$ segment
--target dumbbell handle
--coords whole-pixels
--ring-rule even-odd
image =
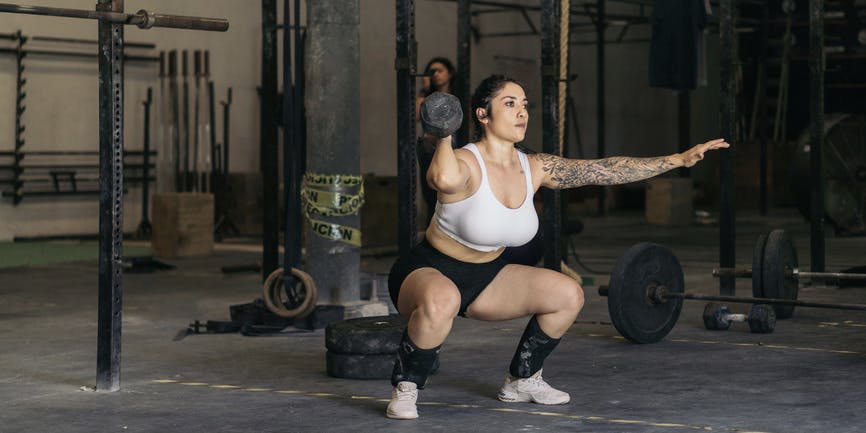
[[[749,319],[747,314],[735,313],[729,313],[725,315],[726,320],[727,320],[731,322],[745,322]]]
[[[795,278],[826,279],[866,279],[866,274],[830,272],[817,272],[801,271],[795,267],[795,269],[786,271],[786,275]],[[752,269],[748,268],[714,268],[711,274],[715,277],[723,277],[748,278],[752,276]]]

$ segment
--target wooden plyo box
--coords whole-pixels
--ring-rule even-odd
[[[158,193],[153,195],[153,206],[151,247],[153,256],[164,257],[180,257],[208,255],[212,253],[214,242],[214,198],[212,194],[204,193]]]
[[[693,216],[693,181],[688,178],[654,178],[646,181],[646,221],[651,224],[669,226],[685,226],[691,224]]]

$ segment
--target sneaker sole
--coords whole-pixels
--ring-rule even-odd
[[[391,419],[404,420],[418,419],[418,415],[417,413],[412,416],[403,416],[389,412],[386,412],[386,416]]]
[[[534,399],[531,395],[527,394],[522,395],[518,393],[518,397],[516,398],[507,397],[500,394],[497,398],[501,401],[511,403],[526,403],[531,402],[544,405],[561,405],[566,404],[570,402],[570,396],[567,400],[560,402],[544,402]]]

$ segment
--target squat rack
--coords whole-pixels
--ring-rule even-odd
[[[396,54],[398,113],[397,119],[399,196],[398,215],[399,250],[402,254],[415,244],[415,131],[414,104],[417,51],[414,23],[414,0],[396,0],[397,46]],[[815,272],[824,271],[824,176],[822,151],[824,142],[824,62],[823,54],[824,36],[823,26],[825,0],[809,0],[810,35],[809,39],[811,170],[811,269]],[[737,111],[734,62],[738,60],[734,41],[737,4],[765,0],[718,0],[711,3],[719,8],[718,18],[720,38],[720,136],[735,144]],[[548,20],[558,20],[562,15],[561,5],[542,0],[540,7],[490,0],[455,0],[458,4],[458,65],[457,96],[464,102],[464,113],[468,112],[466,105],[470,97],[469,62],[472,32],[471,19],[473,4],[518,11],[526,15],[527,10],[540,10],[543,22],[541,33],[543,42],[557,26],[544,26]],[[720,186],[719,215],[720,267],[733,267],[735,263],[735,230],[733,149],[720,151]],[[608,17],[604,0],[596,0],[594,7],[591,1],[582,3],[583,10],[575,6],[568,6],[569,15],[589,16],[596,26],[598,74],[598,157],[605,157],[604,122],[604,70],[605,66],[604,33]],[[544,220],[548,250],[554,249],[544,261],[548,266],[560,264],[561,252],[556,251],[559,242],[561,219],[545,213]],[[555,106],[543,105],[544,128],[558,128],[561,119]],[[557,41],[549,46],[542,42],[542,72],[553,65],[545,62],[546,50],[559,51],[561,45]],[[720,294],[734,294],[733,277],[721,277]],[[651,0],[615,0],[621,3],[637,5],[641,7],[654,5]],[[680,149],[688,145],[687,130],[681,125]],[[544,138],[543,150],[548,153],[558,145]],[[543,79],[543,92],[557,81]],[[680,112],[687,111],[687,101],[680,98]],[[603,213],[605,196],[599,199],[599,210]],[[528,18],[532,31],[527,34],[539,34]],[[501,34],[489,36],[515,36],[519,34]],[[465,126],[460,138],[465,140]],[[642,16],[633,17],[636,24]]]
[[[227,31],[229,23],[226,19],[206,18],[158,14],[142,10],[134,14],[124,14],[124,0],[98,0],[95,10],[85,10],[6,4],[0,4],[0,12],[99,20],[98,31],[99,59],[99,183],[100,195],[99,218],[99,272],[96,391],[116,391],[120,388],[121,323],[122,299],[123,185],[123,88],[124,66],[123,57],[124,39],[123,25],[131,24],[143,29],[155,27],[216,31]]]

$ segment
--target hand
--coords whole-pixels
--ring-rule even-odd
[[[704,153],[710,150],[725,148],[729,148],[731,146],[723,139],[716,139],[700,144],[699,144],[688,150],[678,155],[682,158],[683,167],[691,167],[704,158]]]
[[[426,75],[422,77],[422,86],[421,91],[424,92],[431,88],[431,81],[430,77]]]

